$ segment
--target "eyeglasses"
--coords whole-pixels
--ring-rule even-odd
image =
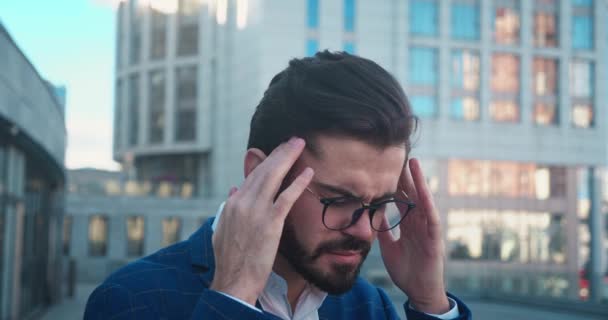
[[[399,225],[409,212],[417,206],[410,200],[405,192],[401,190],[402,196],[394,196],[374,203],[366,204],[357,198],[349,196],[344,196],[327,198],[323,198],[307,187],[306,190],[316,197],[323,206],[322,219],[323,223],[328,229],[338,231],[346,229],[357,223],[366,210],[369,210],[369,214],[370,224],[373,229],[379,232],[389,231]]]

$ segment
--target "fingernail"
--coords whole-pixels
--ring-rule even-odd
[[[312,168],[308,167],[302,172],[303,177],[307,178],[311,178],[313,176],[314,172],[314,170]]]
[[[304,140],[298,137],[293,137],[288,141],[288,145],[289,144],[294,147],[300,147],[304,144]]]

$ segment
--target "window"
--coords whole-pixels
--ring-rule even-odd
[[[454,50],[451,55],[450,71],[451,79],[451,92],[450,117],[454,119],[471,121],[478,120],[480,115],[479,108],[480,69],[480,61],[479,54],[470,50]]]
[[[89,223],[89,230],[88,234],[89,238],[89,256],[106,256],[107,252],[108,232],[108,220],[107,216],[99,215],[95,215],[90,218]]]
[[[507,198],[522,198],[542,200],[565,196],[566,176],[566,167],[547,166],[530,163],[511,162],[505,161],[459,160],[448,160],[448,193],[452,196],[502,197]]]
[[[165,75],[164,70],[156,70],[149,73],[149,142],[152,144],[162,143],[164,134],[165,122]]]
[[[452,2],[451,13],[451,34],[454,39],[469,40],[477,40],[479,37],[479,28],[480,24],[479,15],[479,6],[476,0],[455,0]]]
[[[319,47],[318,40],[314,39],[308,39],[307,41],[307,45],[306,49],[307,51],[306,55],[309,56],[313,56],[319,51]]]
[[[197,54],[198,50],[198,34],[199,36],[198,27],[198,19],[200,7],[200,1],[196,0],[180,0],[179,3],[177,21],[178,19],[178,39],[177,52],[180,56]]]
[[[593,1],[582,1],[573,1],[572,14],[573,12],[572,23],[572,46],[574,49],[589,50],[593,49],[594,28],[593,23]]]
[[[356,16],[355,0],[344,0],[344,30],[347,32],[354,32],[355,30],[355,14]]]
[[[497,122],[515,122],[519,121],[519,91],[520,87],[519,82],[519,58],[515,55],[504,53],[495,53],[492,58],[492,77],[491,81],[492,93],[492,100],[490,106],[490,114],[492,119]]]
[[[557,47],[558,43],[558,5],[555,0],[544,0],[542,1],[535,1],[534,16],[534,26],[533,35],[534,45],[537,47]]]
[[[587,128],[593,126],[594,118],[593,102],[594,91],[593,89],[595,84],[594,77],[593,63],[586,61],[576,60],[571,62],[570,69],[570,91],[572,110],[572,122],[575,127]]]
[[[166,56],[167,42],[167,23],[168,19],[166,14],[163,13],[151,8],[150,10],[151,20],[151,39],[150,58],[154,60],[155,59],[161,59]]]
[[[197,94],[197,66],[187,66],[185,67],[181,67],[176,70],[176,110],[177,114],[176,119],[176,141],[190,141],[195,140],[196,134],[196,116]]]
[[[122,79],[118,79],[116,82],[114,101],[114,134],[113,138],[114,140],[113,144],[115,149],[120,149],[123,147],[122,142],[123,131],[122,130],[122,123],[123,119],[122,115],[123,111],[123,105],[122,101],[124,87]]]
[[[409,10],[409,30],[411,34],[423,36],[438,36],[437,2],[434,0],[411,0]]]
[[[132,64],[138,64],[140,60],[142,43],[142,14],[138,0],[134,0],[130,2],[130,10],[129,10],[131,25],[130,31],[129,52],[129,62]]]
[[[130,146],[136,146],[138,142],[139,130],[139,102],[140,79],[138,74],[132,74],[129,78],[129,143]]]
[[[72,236],[73,217],[68,215],[65,215],[63,219],[62,245],[62,251],[64,256],[69,256],[70,254],[70,244]]]
[[[437,50],[432,48],[412,47],[409,52],[409,76],[408,76],[410,99],[414,113],[418,116],[424,118],[428,118],[437,116],[436,92],[437,82]]]
[[[520,25],[520,18],[519,7],[517,1],[496,1],[494,7],[494,41],[499,44],[512,45],[519,43]]]
[[[538,125],[548,125],[557,124],[558,120],[557,96],[558,86],[558,65],[557,60],[549,58],[535,57],[533,63],[533,84],[534,106],[533,114],[534,122]]]
[[[351,54],[355,54],[355,44],[351,41],[349,41],[344,44],[344,51],[345,51]]]
[[[165,247],[170,245],[179,241],[180,234],[181,230],[181,222],[179,218],[175,217],[170,217],[168,218],[164,218],[162,222],[162,232],[163,236],[162,241],[162,246]]]
[[[123,53],[123,48],[125,44],[126,34],[126,29],[124,23],[124,18],[125,4],[121,1],[118,6],[117,11],[116,17],[117,25],[116,50],[116,63],[117,67],[122,67],[124,63],[123,58],[124,60]]]
[[[141,216],[131,216],[127,218],[126,224],[127,238],[127,256],[131,257],[134,256],[142,256],[144,253],[144,218]]]
[[[315,29],[319,27],[319,0],[307,0],[307,25],[309,29]]]
[[[566,231],[562,214],[545,212],[533,212],[521,210],[465,209],[453,209],[448,212],[448,245],[450,258],[456,260],[483,260],[522,263],[539,262],[557,264],[564,264],[566,260]]]

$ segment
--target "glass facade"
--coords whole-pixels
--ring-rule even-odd
[[[520,118],[519,98],[520,84],[520,66],[519,57],[512,54],[504,53],[494,53],[492,59],[492,72],[491,77],[492,99],[490,107],[490,111],[491,119],[497,122],[517,122]]]
[[[534,100],[533,119],[535,124],[540,125],[553,125],[558,123],[558,78],[559,76],[557,60],[552,58],[536,57],[533,62],[533,87],[532,91],[534,95]]]
[[[594,88],[595,83],[594,78],[594,71],[592,62],[581,60],[573,60],[570,65],[570,92],[572,111],[572,122],[573,126],[583,128],[592,127],[594,122],[594,110],[593,106]]]
[[[479,35],[480,23],[479,6],[478,2],[475,0],[453,0],[451,6],[451,34],[452,38],[462,40],[479,40]]]
[[[409,4],[409,30],[411,34],[416,35],[433,37],[438,35],[438,4],[436,0],[410,0]]]
[[[450,65],[451,87],[451,93],[450,116],[452,119],[472,121],[478,120],[480,115],[479,106],[480,70],[480,60],[478,52],[469,50],[452,50]]]
[[[117,79],[115,87],[114,106],[114,127],[113,144],[115,149],[119,149],[123,147],[121,140],[124,134],[123,131],[123,111],[124,105],[123,101],[124,87],[124,83],[121,79]]]
[[[438,78],[437,50],[432,48],[416,47],[412,47],[409,51],[409,72],[408,81],[410,102],[414,112],[418,116],[424,118],[428,118],[437,116],[436,90]]]
[[[536,47],[557,47],[558,43],[558,32],[559,28],[558,21],[559,6],[557,0],[545,0],[541,1],[535,1],[534,18],[533,40]]]
[[[306,55],[309,56],[314,56],[319,50],[319,45],[318,40],[314,39],[308,39],[306,45]]]
[[[347,32],[354,32],[355,30],[356,7],[356,3],[355,0],[344,0],[344,31]]]
[[[144,157],[140,157],[136,160],[137,176],[139,180],[139,184],[133,181],[132,189],[139,189],[140,193],[162,198],[174,197],[189,198],[193,197],[198,189],[199,166],[201,161],[200,156],[193,154],[182,154],[180,155],[163,155]],[[132,193],[127,187],[126,193]]]
[[[531,263],[564,264],[566,260],[566,233],[563,215],[559,213],[537,212],[521,210],[465,209],[453,209],[448,212],[448,248],[450,260],[484,260],[517,263]]]
[[[128,115],[129,119],[128,136],[128,140],[129,146],[135,146],[138,144],[139,130],[139,115],[140,105],[139,107],[140,99],[140,78],[138,74],[132,74],[129,78],[129,89],[128,106],[129,110]]]
[[[532,163],[511,162],[505,161],[470,160],[449,160],[448,165],[448,195],[454,196],[500,197],[505,198],[524,198],[542,200],[559,197],[564,197],[566,193],[566,168],[562,166],[543,166]]]
[[[349,42],[345,42],[344,47],[344,51],[345,51],[351,54],[355,54],[355,44],[351,41],[347,41]]]
[[[572,19],[572,46],[574,49],[587,50],[593,49],[594,30],[593,15],[593,1],[574,1],[572,9],[573,14]]]
[[[131,216],[127,218],[126,224],[127,244],[127,256],[142,256],[144,252],[144,216]]]
[[[175,137],[177,141],[194,141],[196,137],[196,125],[197,89],[197,66],[191,66],[179,67],[176,71],[176,118]]]
[[[104,215],[95,215],[90,217],[89,224],[89,230],[88,234],[89,238],[89,256],[96,257],[107,256],[108,236],[108,217]]]
[[[149,73],[149,126],[148,124],[149,132],[149,143],[154,144],[163,143],[165,124],[165,84],[166,82],[164,70],[156,70]]]
[[[494,19],[493,23],[494,31],[494,42],[498,44],[509,45],[513,45],[519,43],[520,35],[520,18],[519,5],[518,1],[494,1],[494,13],[493,17]]]
[[[65,215],[67,216],[64,216],[63,224],[62,239],[62,252],[64,256],[69,256],[70,254],[70,245],[72,237],[72,233],[73,217],[71,216]]]
[[[319,0],[307,0],[307,25],[309,29],[315,29],[319,27]]]
[[[167,15],[154,9],[150,9],[151,30],[150,49],[150,58],[153,60],[166,58],[167,50],[168,17]]]
[[[179,0],[177,20],[178,20],[177,41],[177,54],[181,56],[194,55],[198,54],[199,25],[200,1],[196,0]]]
[[[179,241],[181,229],[181,222],[180,218],[176,217],[170,217],[162,219],[162,247],[166,247]]]
[[[137,0],[133,0],[129,2],[130,6],[129,11],[131,24],[130,27],[129,52],[129,60],[130,64],[138,64],[140,61],[142,45],[142,19],[142,14],[140,6]]]

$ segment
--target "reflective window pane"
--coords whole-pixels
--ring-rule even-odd
[[[591,62],[581,61],[572,61],[570,68],[570,94],[575,97],[580,98],[591,98],[593,95],[594,80],[593,69],[593,65]]]
[[[493,92],[515,94],[519,93],[519,58],[513,54],[501,53],[495,53],[492,58],[492,75],[491,84]]]
[[[355,0],[344,0],[344,31],[349,32],[354,32],[355,30],[355,14],[356,16]]]
[[[138,0],[133,0],[129,2],[130,6],[129,11],[131,24],[130,25],[129,55],[129,62],[132,64],[138,64],[140,60],[142,44],[142,14],[140,5]]]
[[[178,27],[177,34],[178,40],[177,51],[178,55],[194,55],[198,53],[199,23],[200,0],[180,0],[179,3],[177,21],[178,19]]]
[[[123,99],[123,95],[124,85],[122,80],[118,79],[115,86],[114,107],[114,128],[113,144],[115,149],[120,149],[125,146],[122,145],[123,129],[123,105],[124,107]]]
[[[151,21],[150,58],[154,60],[155,59],[160,59],[165,58],[167,49],[167,22],[168,20],[167,15],[151,8]]]
[[[307,24],[308,28],[313,29],[314,29],[318,28],[319,24],[319,0],[307,0]]]
[[[538,47],[556,47],[558,43],[558,31],[557,14],[550,12],[536,12],[534,15],[534,45]]]
[[[572,117],[573,125],[576,127],[584,128],[588,128],[593,126],[593,120],[594,116],[593,111],[591,104],[579,103],[573,105],[572,113]]]
[[[460,2],[457,0],[451,3],[451,34],[453,38],[465,40],[475,40],[479,38],[479,28],[480,24],[479,15],[479,6],[477,1],[464,1]]]
[[[149,126],[148,124],[149,131],[149,142],[153,144],[160,143],[163,141],[165,122],[165,75],[164,70],[156,70],[149,73]]]
[[[141,216],[131,216],[127,218],[126,224],[127,232],[127,256],[142,256],[144,253],[144,218]]]
[[[436,116],[437,112],[436,101],[434,96],[412,95],[414,96],[410,96],[410,102],[412,106],[415,115],[421,118],[431,118]]]
[[[177,217],[170,217],[162,219],[162,247],[166,247],[179,241],[181,229],[181,220]]]
[[[520,117],[519,110],[519,104],[517,101],[501,100],[493,100],[490,105],[490,113],[491,119],[497,122],[518,122]]]
[[[176,113],[176,134],[175,136],[177,141],[190,141],[195,140],[196,134],[196,117],[197,95],[197,66],[187,66],[178,68],[176,72]]]
[[[129,118],[129,124],[128,128],[129,132],[128,140],[130,146],[134,146],[138,144],[139,128],[139,114],[140,78],[138,74],[132,74],[129,78],[129,110],[128,114]]]
[[[409,32],[416,35],[431,36],[436,36],[438,33],[437,2],[433,0],[410,0],[409,13]]]
[[[319,50],[319,44],[317,39],[308,39],[306,45],[306,55],[309,56],[314,56]]]
[[[65,215],[63,221],[62,243],[62,251],[64,256],[69,256],[70,254],[70,245],[72,237],[72,233],[73,217],[71,216]]]
[[[453,89],[457,89],[469,91],[475,91],[479,90],[480,72],[480,60],[479,53],[468,50],[453,50],[451,57],[450,70],[451,86]]]
[[[89,224],[88,234],[89,244],[89,256],[106,256],[107,252],[108,234],[108,216],[96,215],[90,217]]]
[[[572,45],[574,49],[584,49],[588,50],[593,49],[593,18],[589,15],[588,17],[587,15],[581,16],[575,15],[572,19]]]
[[[410,48],[409,55],[409,81],[410,85],[426,85],[433,86],[437,84],[437,50],[430,48],[415,48]]]
[[[351,54],[355,54],[355,44],[353,42],[349,41],[344,44],[344,51],[345,51]]]
[[[476,98],[472,97],[464,97],[460,98],[452,98],[450,109],[450,118],[460,120],[474,121],[479,120],[480,115],[479,102]]]
[[[499,44],[512,45],[519,42],[520,26],[520,17],[518,9],[499,5],[495,5],[494,12],[494,41]]]
[[[448,248],[450,258],[456,260],[483,260],[521,263],[540,262],[558,264],[564,264],[566,260],[566,235],[565,220],[562,214],[543,212],[534,212],[519,210],[469,209],[453,209],[448,212]]]
[[[557,123],[558,110],[557,106],[558,80],[558,65],[557,60],[550,58],[535,57],[533,63],[533,79],[532,83],[535,102],[534,101],[533,118],[534,122],[539,125],[549,125]]]

